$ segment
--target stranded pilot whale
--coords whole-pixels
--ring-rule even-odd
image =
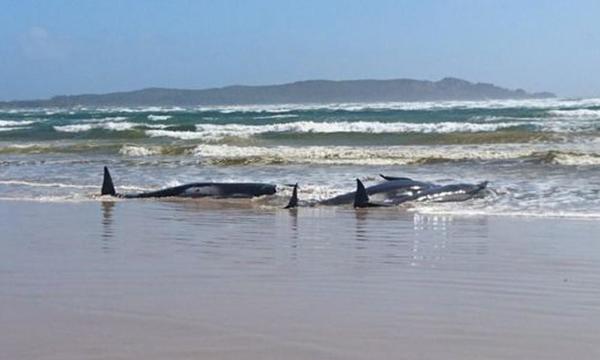
[[[101,195],[108,195],[123,198],[150,198],[173,197],[183,197],[194,198],[205,197],[228,198],[249,198],[267,195],[272,195],[276,193],[276,186],[271,184],[261,183],[231,183],[209,182],[191,183],[162,189],[153,191],[130,194],[121,194],[116,192],[108,167],[104,167],[104,174]]]
[[[387,181],[366,188],[358,178],[356,191],[340,195],[335,197],[310,204],[309,206],[322,205],[336,205],[353,204],[353,208],[374,207],[384,207],[398,205],[410,201],[455,202],[465,201],[482,195],[488,184],[487,180],[477,184],[471,184],[461,183],[457,184],[441,185],[425,182],[416,181],[409,178],[401,177],[395,177],[379,175]],[[297,184],[296,184],[289,202],[285,209],[297,207],[299,202],[297,195]],[[369,195],[375,195],[378,194],[384,194],[385,200],[379,203],[370,201]]]
[[[469,184],[463,183],[459,184],[437,185],[417,191],[412,194],[408,194],[388,199],[383,203],[374,203],[370,202],[368,193],[360,179],[356,179],[357,187],[353,204],[354,208],[377,207],[394,206],[409,201],[455,202],[459,202],[469,200],[481,195],[483,190],[488,186],[488,180],[477,184]]]
[[[415,194],[439,186],[432,183],[418,181],[404,177],[393,177],[381,175],[380,176],[387,181],[367,187],[365,191],[367,195],[383,194],[387,199],[393,199],[402,198],[408,196],[414,196]],[[329,199],[323,200],[318,203],[320,205],[337,205],[352,204],[355,199],[357,192],[355,191],[339,195]]]

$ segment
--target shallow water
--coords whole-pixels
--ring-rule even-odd
[[[353,190],[356,177],[372,185],[380,173],[439,183],[490,181],[491,195],[482,200],[456,204],[412,204],[414,210],[423,213],[600,218],[600,99],[546,99],[461,102],[284,105],[173,108],[151,107],[129,108],[0,109],[0,199],[65,202],[94,200],[101,182],[102,166],[111,167],[118,192],[131,192],[201,181],[248,181],[280,184],[281,193],[270,201],[260,201],[263,206],[275,208],[286,202],[290,190],[281,185],[299,183],[301,200],[315,201]]]
[[[334,359],[394,358],[415,359],[566,359],[595,359],[599,358],[600,310],[600,250],[598,221],[587,220],[510,217],[429,215],[398,209],[301,208],[292,212],[249,204],[244,208],[220,207],[218,202],[133,200],[129,201],[60,203],[0,201],[0,349],[8,359],[183,359],[200,358],[233,359],[329,358]]]

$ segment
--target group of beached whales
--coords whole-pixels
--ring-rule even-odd
[[[356,208],[394,206],[412,201],[451,202],[465,201],[470,199],[484,196],[488,183],[487,181],[476,184],[463,183],[444,185],[418,181],[405,177],[396,177],[380,175],[384,181],[373,186],[365,187],[360,180],[356,179],[357,186],[356,191],[350,192],[320,201],[301,203],[306,206],[327,205],[335,206],[352,204]],[[199,198],[203,197],[222,198],[250,198],[262,196],[274,195],[277,191],[277,185],[262,183],[242,183],[208,182],[192,183],[146,192],[127,194],[121,194],[116,192],[108,167],[104,167],[104,178],[100,194],[124,198],[153,198],[176,197]],[[300,204],[298,197],[298,183],[293,188],[291,197],[285,209],[297,208]],[[370,196],[376,197],[381,200],[377,202],[371,202]]]

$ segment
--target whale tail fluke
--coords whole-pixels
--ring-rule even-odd
[[[101,195],[105,195],[116,196],[116,192],[113,183],[110,173],[107,167],[105,165],[104,170],[103,182],[101,190]]]
[[[297,183],[293,186],[293,190],[292,195],[287,205],[284,209],[292,209],[297,207],[298,205],[298,197],[297,193],[298,185]]]

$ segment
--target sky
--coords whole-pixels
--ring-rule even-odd
[[[228,1],[91,0],[63,1],[0,0],[0,100],[44,98],[64,94],[98,93],[131,90],[149,87],[204,88],[237,84],[256,85],[281,83],[311,79],[376,79],[407,78],[435,80],[450,76],[530,91],[551,91],[563,97],[600,97],[600,1],[427,0],[364,1],[264,0]]]

